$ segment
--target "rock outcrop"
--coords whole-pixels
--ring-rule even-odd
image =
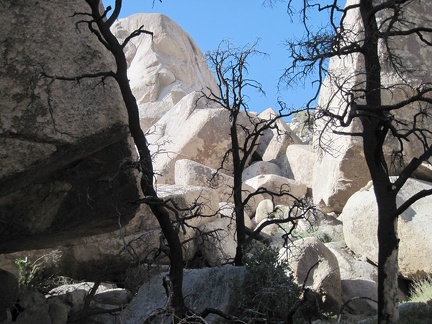
[[[208,307],[217,308],[225,312],[231,311],[235,309],[236,294],[232,293],[237,285],[241,286],[244,280],[245,268],[241,267],[223,267],[221,268],[211,268],[186,270],[184,275],[183,294],[190,297],[185,299],[187,306],[199,313]],[[134,323],[143,322],[156,309],[163,307],[166,301],[166,293],[162,286],[163,278],[163,274],[154,277],[148,284],[142,286],[138,293],[130,304],[120,316],[121,323]],[[216,316],[206,320],[210,323],[217,323],[220,318]]]
[[[56,245],[59,239],[47,234],[66,232],[81,225],[86,227],[85,235],[97,234],[116,227],[118,213],[122,214],[122,222],[127,223],[133,216],[137,207],[126,203],[139,197],[134,174],[130,169],[120,167],[135,158],[133,147],[129,140],[126,114],[117,85],[109,78],[102,83],[100,78],[90,78],[77,81],[57,81],[54,76],[75,77],[83,74],[112,70],[114,62],[98,39],[87,30],[85,24],[76,24],[82,17],[73,15],[77,12],[86,12],[90,9],[84,1],[76,1],[65,6],[62,1],[28,3],[16,2],[6,3],[0,7],[1,21],[0,40],[2,44],[0,80],[2,87],[0,98],[0,143],[1,149],[0,184],[0,232],[2,236],[0,251],[10,251],[22,249],[26,245],[34,248],[50,245]],[[26,243],[28,238],[37,234],[37,243]],[[84,232],[76,231],[66,236],[82,236]]]
[[[320,294],[319,304],[328,312],[337,313],[342,305],[341,300],[342,296],[341,291],[341,281],[339,268],[337,260],[334,254],[321,242],[317,238],[310,237],[304,239],[298,240],[292,250],[286,255],[286,250],[281,250],[281,254],[287,258],[289,264],[292,269],[296,282],[300,285],[306,284],[305,286]]]
[[[399,249],[399,270],[401,275],[410,279],[416,279],[432,275],[432,269],[430,261],[430,257],[432,254],[432,242],[429,233],[432,226],[432,220],[430,216],[430,208],[432,201],[431,196],[420,199],[399,216],[398,227],[398,232],[400,240]],[[376,200],[373,191],[373,187],[369,185],[353,195],[346,204],[341,215],[345,240],[348,247],[357,254],[369,259],[376,263],[378,259],[378,247],[376,234],[377,230],[377,209]],[[410,178],[398,194],[399,205],[415,193],[421,190],[431,190],[432,184]]]
[[[161,14],[140,13],[118,20],[112,27],[113,33],[120,39],[124,39],[142,26],[147,30],[153,33],[153,37],[148,36],[138,37],[131,40],[125,49],[125,53],[128,60],[128,75],[130,79],[130,83],[140,109],[141,124],[144,130],[147,130],[172,108],[185,96],[193,92],[210,91],[218,94],[218,88],[214,77],[207,64],[204,56],[192,38],[177,24],[167,16]],[[194,108],[194,103],[190,102],[190,108]]]
[[[348,128],[335,128],[328,125],[327,120],[323,119],[317,121],[315,132],[315,144],[319,160],[314,169],[313,191],[314,195],[314,202],[328,211],[341,212],[348,198],[366,184],[371,179],[362,151],[362,141],[360,137],[340,135],[333,133],[334,129],[346,133],[355,133],[361,130],[360,122],[356,119]],[[431,46],[424,46],[423,41],[415,35],[404,37],[393,37],[390,43],[392,54],[404,64],[403,70],[409,73],[400,74],[389,62],[387,50],[383,44],[378,48],[381,61],[382,105],[389,105],[403,101],[415,94],[416,88],[432,80],[429,72],[431,68],[430,61],[432,50]],[[364,63],[361,56],[357,54],[334,57],[330,60],[328,74],[321,88],[318,106],[337,114],[342,112],[350,103],[351,98],[346,98],[344,94],[356,88],[362,87],[364,80]],[[429,18],[426,13],[432,10],[432,4],[415,1],[404,7],[404,18],[408,21],[415,21],[420,25],[429,25]],[[345,32],[344,37],[347,43],[358,39],[362,34],[362,24],[359,9],[349,11],[345,19]],[[424,128],[431,131],[430,118],[419,119],[414,117],[418,111],[418,107],[412,105],[392,112],[397,118],[410,127],[415,119],[417,128]],[[404,156],[401,165],[407,164],[412,158],[420,155],[423,151],[422,143],[414,135],[410,135],[404,146]],[[392,154],[397,145],[397,140],[387,137],[385,145],[385,152],[390,163]],[[397,176],[399,166],[394,162],[391,167],[392,174]],[[358,0],[347,0],[347,6],[354,4]]]
[[[0,323],[7,320],[11,318],[11,311],[18,298],[19,285],[16,277],[11,273],[5,270],[0,269],[0,285],[2,288],[2,292],[0,298]]]

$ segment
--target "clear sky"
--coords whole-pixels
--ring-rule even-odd
[[[258,56],[250,61],[249,77],[261,83],[266,94],[264,96],[251,89],[246,93],[250,97],[249,108],[253,111],[261,111],[269,107],[278,108],[277,102],[280,96],[289,107],[299,108],[307,102],[311,95],[311,86],[306,83],[305,88],[299,84],[294,91],[282,89],[279,93],[277,87],[278,81],[284,70],[289,64],[288,53],[284,45],[284,41],[293,37],[299,37],[303,34],[301,26],[293,24],[286,11],[286,3],[282,1],[277,3],[274,7],[263,6],[263,0],[164,0],[160,2],[156,0],[153,7],[153,0],[124,0],[121,17],[125,17],[138,12],[156,12],[165,14],[182,27],[194,40],[203,52],[215,50],[222,40],[229,40],[236,46],[242,47],[247,44],[252,44],[259,38],[258,50],[267,53],[267,56]],[[114,0],[103,0],[105,6],[114,4]]]

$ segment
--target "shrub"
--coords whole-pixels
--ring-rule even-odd
[[[425,302],[425,303],[431,300],[432,300],[432,277],[427,277],[429,278],[418,280],[413,282],[410,293],[411,293],[411,296],[408,301],[411,302]]]
[[[54,251],[40,257],[33,262],[26,257],[23,259],[16,259],[14,263],[18,266],[19,278],[18,278],[20,286],[28,286],[36,289],[43,293],[46,293],[53,288],[65,284],[73,283],[73,280],[64,276],[54,275],[56,268],[56,264],[61,255]]]
[[[247,270],[239,302],[239,317],[246,318],[255,322],[263,321],[268,322],[272,322],[285,321],[288,313],[292,305],[299,299],[300,293],[300,289],[294,282],[293,276],[289,274],[290,270],[286,261],[281,261],[277,250],[273,248],[264,246],[255,246],[245,259],[245,263]]]
[[[33,263],[26,257],[23,259],[17,259],[15,260],[15,264],[17,265],[19,273],[19,282],[20,286],[30,286],[34,284],[35,282],[39,281],[41,274],[42,270],[41,272],[40,264],[37,263],[38,259],[35,263]]]

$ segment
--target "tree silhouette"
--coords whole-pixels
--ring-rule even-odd
[[[217,77],[219,92],[215,93],[210,89],[202,95],[205,99],[216,103],[229,112],[231,148],[225,154],[218,172],[225,168],[229,161],[232,165],[232,170],[228,170],[233,174],[232,196],[234,205],[234,213],[237,243],[234,264],[238,266],[242,265],[245,246],[253,239],[259,238],[261,231],[267,226],[274,224],[283,224],[290,223],[290,231],[284,234],[287,240],[294,230],[299,219],[304,219],[308,215],[313,215],[314,209],[307,201],[294,196],[288,185],[282,187],[277,191],[271,191],[265,188],[259,188],[252,193],[242,188],[242,176],[243,172],[250,162],[263,136],[266,131],[273,131],[278,137],[291,135],[278,124],[281,120],[298,112],[287,108],[281,101],[281,108],[277,113],[271,114],[270,118],[259,118],[256,114],[249,111],[246,92],[251,88],[264,94],[260,83],[247,77],[248,73],[248,61],[252,56],[265,54],[257,50],[257,43],[239,48],[224,40],[216,50],[207,54],[207,58]],[[272,198],[284,196],[292,199],[293,205],[287,215],[281,219],[272,219],[266,221],[252,231],[245,226],[245,208],[251,199],[262,194],[268,195]]]

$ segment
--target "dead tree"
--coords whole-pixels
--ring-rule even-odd
[[[145,30],[143,26],[133,32],[121,43],[112,33],[110,28],[118,17],[121,10],[122,0],[116,0],[114,11],[110,14],[112,8],[108,7],[105,11],[101,11],[102,5],[101,0],[86,0],[91,12],[78,13],[74,15],[82,18],[76,25],[85,24],[92,33],[97,37],[99,41],[112,55],[116,63],[114,71],[102,71],[94,73],[90,72],[79,76],[68,77],[62,76],[48,76],[54,79],[60,80],[77,81],[87,78],[113,78],[119,87],[128,116],[128,127],[139,154],[139,160],[136,165],[140,173],[140,185],[144,196],[139,202],[148,204],[153,213],[157,219],[168,246],[167,252],[170,263],[170,269],[167,281],[170,287],[169,296],[170,307],[178,319],[183,317],[187,310],[185,305],[182,291],[183,273],[183,256],[181,243],[177,232],[172,223],[165,202],[159,198],[153,184],[154,174],[151,155],[145,135],[140,125],[138,105],[132,92],[127,74],[127,62],[123,50],[131,39],[143,34],[153,37],[153,33]]]
[[[242,174],[250,161],[265,131],[273,130],[279,136],[289,134],[278,126],[278,122],[284,118],[292,115],[298,111],[288,110],[282,102],[281,109],[269,119],[262,119],[249,111],[247,102],[248,98],[245,92],[250,88],[264,94],[261,84],[254,80],[247,78],[248,70],[248,60],[252,55],[264,54],[256,49],[258,43],[238,49],[228,42],[222,42],[215,51],[207,54],[207,58],[216,75],[218,83],[219,93],[214,93],[210,89],[202,94],[205,99],[218,105],[229,112],[229,120],[231,147],[225,154],[218,172],[226,168],[228,161],[233,164],[231,172],[233,176],[232,199],[233,197],[237,241],[236,254],[233,263],[238,266],[243,264],[243,252],[246,244],[251,241],[247,237],[258,238],[261,231],[265,226],[261,226],[254,231],[247,229],[245,225],[245,207],[253,197],[262,194],[267,194],[272,197],[289,196],[295,201],[295,205],[300,209],[307,209],[311,206],[306,206],[305,201],[300,200],[290,194],[289,188],[282,188],[277,192],[271,192],[263,187],[254,192],[246,193],[242,188]],[[295,221],[305,217],[305,212],[284,220],[270,220],[264,225],[290,223],[295,227]]]
[[[432,190],[424,190],[416,193],[399,206],[396,201],[397,194],[409,178],[422,163],[428,163],[432,154],[430,121],[432,85],[428,77],[429,71],[421,70],[425,67],[413,58],[414,53],[401,50],[397,44],[416,44],[420,51],[431,54],[432,38],[431,20],[424,13],[432,9],[429,2],[418,0],[363,0],[349,1],[345,7],[345,1],[307,1],[302,2],[301,18],[305,27],[305,38],[299,41],[287,42],[293,62],[284,75],[284,81],[291,81],[309,74],[317,68],[318,72],[317,81],[334,90],[330,102],[320,104],[316,109],[316,118],[320,118],[324,130],[330,130],[335,134],[359,137],[362,141],[364,156],[373,183],[378,209],[378,301],[379,323],[396,323],[398,319],[398,245],[397,224],[398,216],[419,199],[432,194]],[[309,18],[312,10],[327,13],[329,20],[327,26],[320,29],[312,29]],[[352,71],[327,68],[329,58],[358,62],[357,68]],[[421,149],[416,156],[408,157],[406,147],[416,143]],[[397,82],[383,82],[383,71],[392,71]],[[394,142],[392,156],[386,155],[386,143],[389,139]],[[320,136],[320,145],[325,149],[330,149]],[[396,181],[391,175],[398,176]],[[335,101],[339,103],[336,108]]]

